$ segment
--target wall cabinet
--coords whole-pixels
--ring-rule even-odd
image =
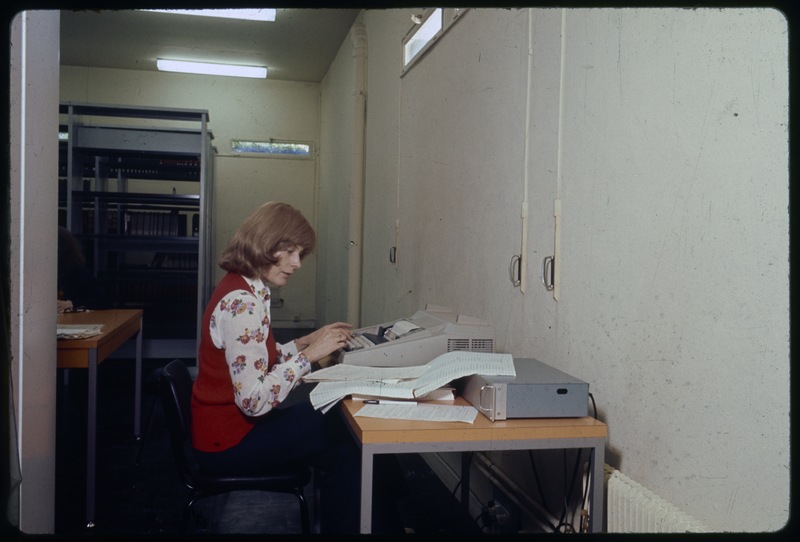
[[[195,357],[200,319],[212,289],[211,204],[214,150],[207,111],[65,103],[60,105],[59,223],[69,229],[82,244],[88,265],[99,286],[105,289],[113,308],[143,308],[145,355],[149,357]]]

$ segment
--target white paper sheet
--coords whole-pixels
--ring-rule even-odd
[[[412,405],[387,405],[383,404],[377,405],[366,404],[354,416],[358,416],[387,419],[396,419],[441,422],[454,422],[473,423],[478,413],[477,409],[471,406],[422,404]]]

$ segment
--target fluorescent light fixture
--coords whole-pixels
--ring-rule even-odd
[[[161,71],[210,75],[216,75],[255,78],[267,78],[267,68],[258,66],[249,66],[196,62],[162,59],[157,59],[157,68]]]
[[[276,20],[276,9],[268,9],[203,9],[187,10],[149,9],[143,11],[202,16],[248,20],[267,21],[271,22]]]

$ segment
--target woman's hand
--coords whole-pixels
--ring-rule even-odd
[[[295,341],[298,350],[302,350],[307,359],[312,362],[318,361],[344,346],[352,337],[352,325],[342,322],[339,322],[327,325],[315,331],[310,334]]]

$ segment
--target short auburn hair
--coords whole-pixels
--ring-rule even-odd
[[[223,251],[218,261],[219,266],[226,271],[236,273],[252,279],[261,278],[269,267],[278,263],[274,253],[297,245],[302,248],[301,259],[312,252],[315,246],[316,238],[313,228],[302,214],[289,204],[278,202],[269,202],[260,206],[244,220]]]

